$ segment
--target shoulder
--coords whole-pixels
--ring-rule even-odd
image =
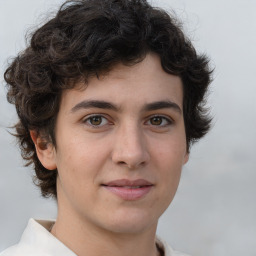
[[[39,251],[32,247],[28,245],[24,245],[18,244],[13,246],[12,246],[8,248],[1,253],[0,252],[0,256],[36,256],[34,255],[41,256],[48,256],[44,253]]]
[[[176,251],[171,248],[165,241],[158,237],[157,236],[157,240],[156,241],[158,245],[164,252],[164,256],[190,256],[190,255]]]
[[[26,228],[18,244],[11,247],[0,253],[0,256],[51,256],[57,256],[61,255],[70,256],[77,256],[68,248],[49,232],[54,221],[39,220],[30,219]]]
[[[36,221],[32,219],[30,219],[26,228],[24,231],[20,240],[17,244],[10,247],[6,249],[2,252],[1,251],[0,256],[33,256],[31,255],[36,256],[34,255],[41,256],[45,256],[48,254],[43,253],[41,249],[35,247],[33,242],[36,238],[36,237],[40,235],[40,228]]]

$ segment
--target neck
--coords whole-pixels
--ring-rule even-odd
[[[102,256],[100,255],[109,256],[131,256],[129,255],[138,256],[159,256],[159,254],[155,242],[156,225],[144,230],[139,233],[122,233],[120,232],[116,233],[108,230],[93,226],[92,224],[75,218],[69,219],[67,215],[58,214],[56,222],[51,231],[53,235],[79,256]]]

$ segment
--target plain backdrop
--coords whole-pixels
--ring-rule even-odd
[[[176,197],[171,205],[159,222],[158,234],[175,248],[196,256],[238,256],[242,255],[251,256],[256,256],[256,152],[255,148],[256,140],[256,33],[256,0],[216,0],[212,1],[202,0],[166,0],[153,3],[175,13],[184,22],[184,29],[191,39],[199,52],[208,54],[211,59],[211,65],[215,68],[214,77],[208,102],[214,119],[214,124],[210,133],[192,148],[189,163],[184,167],[181,182]],[[0,251],[17,242],[30,217],[39,218],[56,218],[56,205],[54,201],[42,198],[38,190],[33,184],[31,177],[33,173],[31,169],[22,167],[23,163],[15,140],[8,132],[8,127],[17,121],[14,107],[7,103],[5,96],[6,92],[5,85],[3,81],[3,73],[9,60],[25,47],[24,37],[27,30],[35,28],[35,24],[40,25],[47,16],[48,12],[53,12],[62,1],[58,0],[0,0],[0,135]]]

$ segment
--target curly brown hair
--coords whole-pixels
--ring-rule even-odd
[[[87,80],[89,76],[97,76],[110,70],[115,64],[120,63],[127,65],[133,65],[143,60],[147,53],[153,52],[159,55],[163,69],[168,73],[179,76],[183,83],[184,98],[183,103],[187,146],[188,152],[192,143],[204,136],[209,129],[211,119],[204,105],[205,94],[211,79],[211,73],[206,56],[197,54],[191,43],[184,35],[178,22],[161,9],[150,6],[146,0],[77,0],[65,2],[60,8],[55,17],[33,33],[28,47],[14,59],[7,69],[4,75],[8,88],[7,98],[9,102],[15,104],[19,119],[19,122],[15,125],[16,135],[19,140],[22,156],[26,161],[26,165],[33,164],[36,174],[36,183],[41,189],[42,195],[57,197],[56,188],[57,170],[49,171],[41,164],[37,156],[34,144],[30,135],[31,130],[35,131],[48,142],[56,145],[54,131],[55,123],[59,108],[62,91],[68,88],[73,88],[79,79]]]

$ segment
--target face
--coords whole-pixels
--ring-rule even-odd
[[[90,78],[87,87],[79,85],[74,89],[68,90],[63,93],[59,112],[56,123],[56,148],[51,159],[45,160],[45,165],[49,164],[58,168],[57,188],[59,211],[66,212],[73,218],[101,229],[122,233],[140,232],[156,226],[158,219],[172,201],[178,185],[183,164],[187,161],[186,143],[182,107],[183,94],[181,81],[179,77],[165,73],[161,67],[159,58],[150,53],[142,62],[130,67],[119,64],[108,74],[99,78]]]

